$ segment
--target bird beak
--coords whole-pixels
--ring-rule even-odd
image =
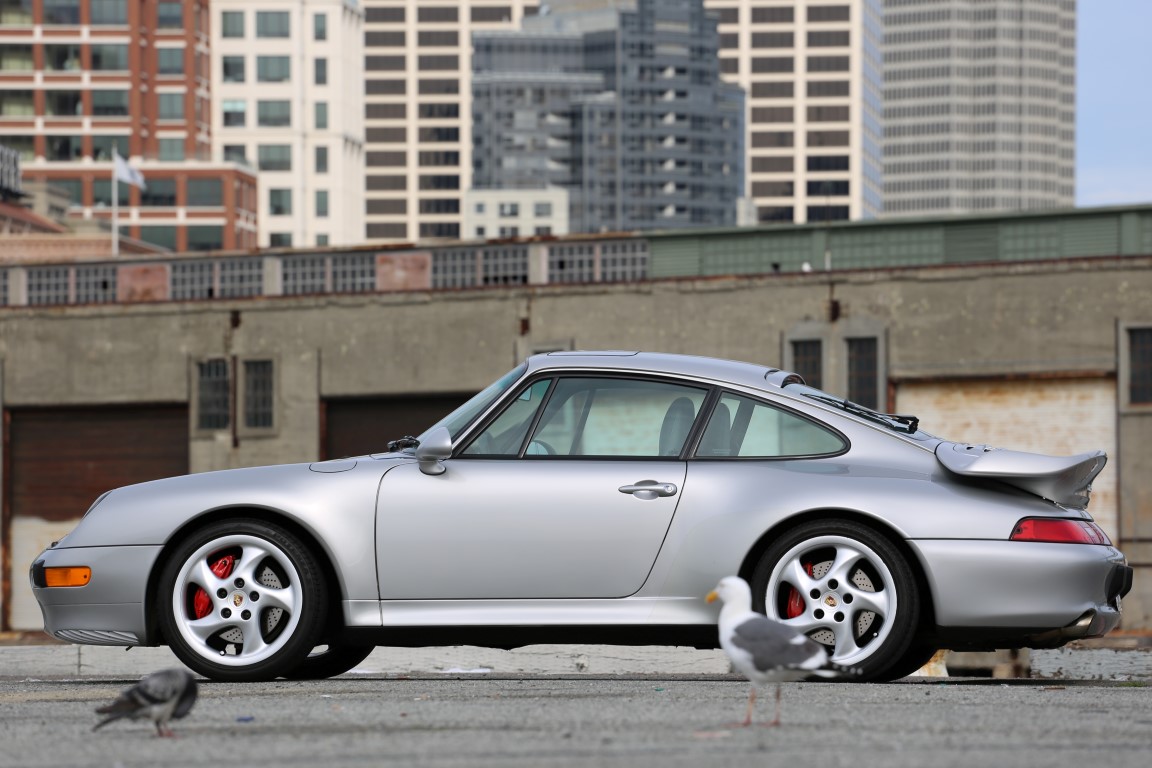
[[[718,599],[718,595],[716,591],[712,590],[706,595],[705,599],[707,603],[711,603]]]

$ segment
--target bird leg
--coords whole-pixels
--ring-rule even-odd
[[[773,720],[765,725],[771,727],[776,727],[780,725],[781,707],[781,684],[778,682],[776,686],[775,697],[775,716]]]
[[[750,726],[752,722],[752,717],[757,696],[756,686],[752,685],[750,688],[746,712],[746,716],[742,724],[745,727]]]

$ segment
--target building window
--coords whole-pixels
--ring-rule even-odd
[[[52,116],[67,117],[79,117],[83,115],[83,103],[80,91],[62,90],[60,91],[45,91],[45,98],[47,114]]]
[[[187,227],[186,231],[187,237],[187,248],[191,251],[200,251],[219,250],[223,248],[223,228],[219,226],[200,225]],[[221,292],[221,296],[226,295]]]
[[[258,169],[264,171],[288,171],[292,169],[291,156],[291,145],[258,145]]]
[[[233,259],[220,262],[219,267],[219,297],[224,298],[246,297],[260,295],[263,290],[263,261],[257,257],[249,259]],[[191,249],[191,233],[189,237]],[[220,230],[219,226],[213,229]]]
[[[76,303],[110,303],[116,301],[117,291],[117,268],[113,266],[81,266],[76,268]]]
[[[822,371],[822,342],[818,340],[800,340],[791,342],[792,352],[791,369],[805,379],[807,385],[820,390],[823,386]]]
[[[112,182],[108,179],[93,179],[93,205],[98,206],[112,206],[111,190]],[[129,198],[130,186],[126,184],[117,183],[117,191],[118,205],[125,206],[129,204]]]
[[[159,138],[159,159],[163,161],[183,161],[185,158],[185,139],[181,138]]]
[[[812,22],[850,21],[850,9],[848,5],[820,5],[818,6],[812,6],[807,9],[807,21]]]
[[[291,106],[288,100],[276,100],[272,101],[260,100],[258,104],[257,124],[262,127],[288,127],[291,123]]]
[[[824,180],[820,181],[807,181],[807,194],[810,196],[844,196],[849,194],[850,184],[848,180]]]
[[[158,62],[158,73],[164,75],[180,75],[184,74],[184,48],[161,48],[157,50]]]
[[[335,255],[332,260],[332,273],[333,291],[341,293],[357,293],[374,291],[376,287],[376,273],[375,258],[370,254]]]
[[[19,26],[29,26],[33,23],[32,8],[32,0],[0,0],[0,24]]]
[[[140,240],[174,251],[177,248],[176,227],[172,226],[140,226]],[[128,189],[122,184],[121,189],[125,191]],[[174,295],[173,298],[179,298]]]
[[[223,158],[225,162],[232,162],[247,165],[248,163],[246,153],[247,149],[246,145],[224,145],[223,150]]]
[[[67,304],[69,296],[69,269],[65,267],[28,267],[27,272],[27,300],[29,305],[40,305]]]
[[[315,149],[315,172],[319,174],[328,172],[328,147],[324,146],[317,146]]]
[[[227,429],[230,424],[230,382],[228,361],[224,357],[197,362],[197,428],[203,430],[212,430]]]
[[[519,216],[519,204],[515,202],[507,202],[503,203],[499,203],[499,217],[515,217]]]
[[[329,234],[316,234],[316,246],[325,246],[329,245]]]
[[[244,12],[240,11],[222,11],[221,33],[223,38],[243,38],[245,34]]]
[[[849,164],[849,156],[841,155],[836,155],[832,156],[809,156],[807,159],[807,171],[848,171],[850,167]]]
[[[80,25],[80,0],[43,0],[43,21],[45,25]]]
[[[213,263],[208,261],[174,262],[170,268],[171,277],[170,294],[174,300],[211,299],[215,294],[213,283]],[[142,237],[145,237],[145,230],[160,230],[169,228],[155,227],[141,227]],[[171,234],[171,241],[175,246],[175,235],[174,230]],[[145,238],[150,242],[158,242],[153,239]],[[167,245],[165,241],[156,244]],[[164,233],[157,232],[158,236]]]
[[[290,34],[290,16],[288,12],[278,11],[256,11],[256,38],[288,38]]]
[[[269,189],[269,209],[271,215],[290,215],[292,212],[292,189]]]
[[[254,429],[267,429],[273,427],[274,399],[273,364],[271,360],[247,360],[243,362],[244,376],[243,394],[244,412],[244,427]]]
[[[1152,328],[1129,328],[1128,333],[1128,370],[1129,405],[1152,405]]]
[[[141,191],[140,205],[146,207],[174,207],[176,203],[176,184],[175,179],[156,179],[149,177],[147,187]]]
[[[326,85],[328,81],[328,77],[327,58],[317,58],[314,63],[314,85]]]
[[[315,216],[323,218],[328,217],[329,213],[329,195],[328,190],[315,190]]]
[[[291,247],[293,243],[292,234],[287,232],[271,232],[269,238],[269,247]]]
[[[286,256],[281,259],[282,269],[283,293],[287,295],[295,295],[321,293],[326,290],[327,274],[327,264],[324,256]]]
[[[160,120],[183,120],[185,117],[185,93],[158,93],[158,116]]]
[[[127,23],[127,0],[91,0],[90,9],[91,25],[123,25]]]
[[[847,339],[848,359],[848,400],[873,409],[880,408],[879,397],[878,342],[875,337]]]
[[[548,202],[536,202],[534,205],[534,216],[539,218],[552,216],[553,211],[552,208],[552,203]]]
[[[197,178],[187,180],[187,206],[218,207],[223,205],[223,188],[222,181],[217,178]]]
[[[288,82],[290,78],[290,60],[288,56],[257,56],[257,82]]]
[[[327,16],[323,13],[316,13],[313,17],[313,39],[317,41],[323,41],[327,39]]]
[[[246,75],[245,68],[246,60],[244,56],[224,56],[222,59],[222,67],[223,81],[227,82],[244,83]]]
[[[91,46],[91,66],[94,71],[125,71],[129,70],[128,55],[128,47],[124,45],[100,44]]]
[[[183,2],[173,2],[163,1],[158,3],[158,15],[157,17],[159,29],[183,29]],[[241,17],[241,37],[242,35],[242,15]],[[226,17],[229,12],[225,12]]]
[[[319,101],[314,104],[315,118],[315,128],[318,130],[326,130],[329,124],[328,117],[328,103],[325,101]]]
[[[92,90],[92,112],[94,117],[105,116],[127,116],[129,112],[129,93],[125,90]]]
[[[227,127],[244,127],[246,124],[246,102],[243,100],[223,100],[222,105],[223,125]]]

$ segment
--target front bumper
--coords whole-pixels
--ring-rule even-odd
[[[1002,644],[998,647],[1056,647],[1075,639],[1102,636],[1117,626],[1121,616],[1121,599],[1131,587],[1132,572],[1121,552],[1111,546],[1029,542],[966,540],[915,540],[909,542],[924,567],[932,597],[936,622],[942,636],[984,637]]]
[[[145,608],[148,579],[162,546],[51,548],[41,553],[31,567],[30,578],[33,594],[41,608],[45,631],[54,637],[73,643],[122,646],[150,644]],[[89,566],[92,570],[91,582],[82,587],[47,587],[42,573],[45,567]]]

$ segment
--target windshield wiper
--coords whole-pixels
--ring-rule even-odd
[[[801,393],[808,397],[832,405],[847,412],[886,426],[895,430],[906,432],[910,435],[918,430],[918,417],[910,415],[888,414],[880,413],[851,402],[825,395],[810,393]]]
[[[388,442],[386,447],[388,452],[396,452],[408,448],[414,448],[419,446],[420,442],[416,437],[408,435],[398,439]]]

